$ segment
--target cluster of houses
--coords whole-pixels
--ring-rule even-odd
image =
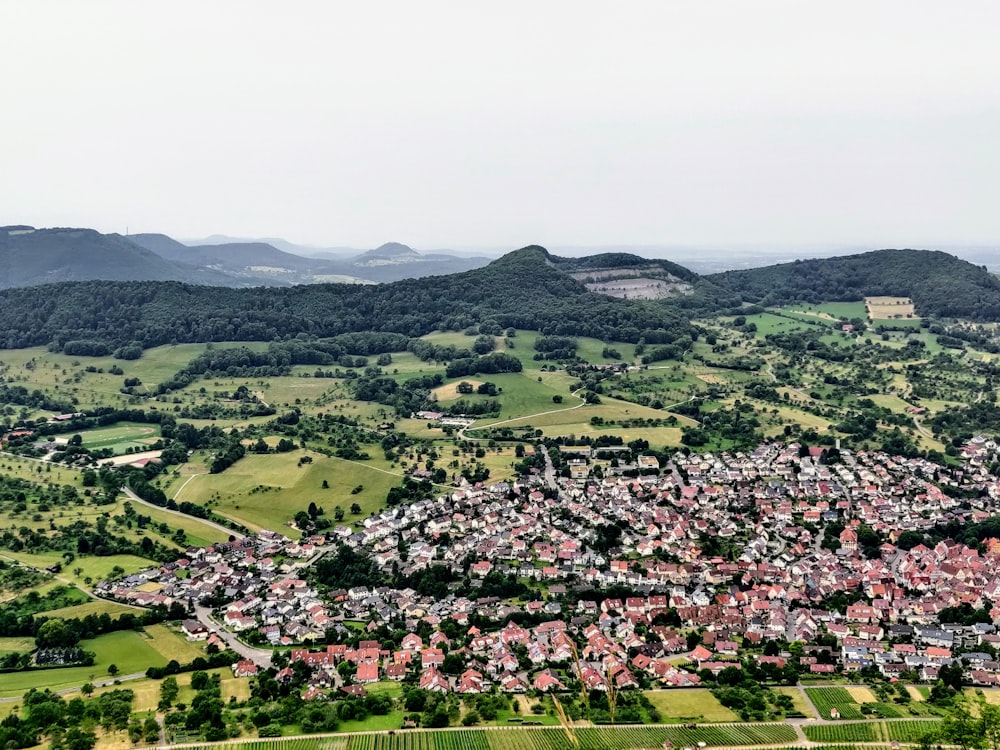
[[[335,623],[325,599],[300,576],[311,560],[328,549],[328,540],[320,534],[297,542],[273,532],[263,530],[258,537],[247,537],[202,548],[192,547],[187,549],[184,557],[156,568],[150,568],[115,581],[101,581],[94,590],[98,595],[140,606],[168,606],[175,602],[188,605],[204,602],[225,602],[219,609],[218,621],[231,632],[244,634],[252,630],[260,633],[262,641],[274,646],[290,646],[323,638]],[[190,632],[186,636],[195,641]]]
[[[324,637],[343,620],[355,620],[371,632],[387,624],[410,633],[392,650],[373,642],[291,652],[314,667],[313,697],[337,685],[339,663],[350,662],[354,685],[414,675],[427,690],[562,690],[568,677],[592,686],[637,687],[641,677],[670,686],[697,685],[701,676],[734,666],[750,652],[761,662],[816,673],[874,668],[886,675],[935,679],[938,669],[958,659],[976,684],[1000,684],[1000,663],[990,657],[1000,640],[991,625],[960,626],[941,621],[940,612],[966,604],[1000,619],[1000,539],[987,539],[980,550],[953,541],[897,546],[904,532],[926,532],[949,520],[972,524],[998,512],[1000,480],[987,472],[984,440],[964,452],[969,459],[958,469],[876,452],[827,451],[772,442],[747,453],[678,453],[655,475],[560,480],[557,493],[545,492],[539,478],[464,487],[444,495],[374,514],[354,527],[337,526],[324,536],[295,543],[274,533],[189,552],[183,560],[99,586],[99,593],[140,605],[222,598],[221,623],[236,633],[259,632],[268,643],[305,645]],[[337,544],[364,551],[383,569],[412,575],[433,565],[449,566],[471,580],[444,598],[423,597],[411,589],[360,587],[320,592],[309,585],[303,562]],[[475,595],[481,581],[496,573],[536,583],[529,601]],[[635,595],[618,600],[575,596],[576,591],[625,586]],[[770,640],[801,642],[803,650],[764,657],[758,647]],[[462,670],[441,671],[446,653],[460,655]],[[610,548],[598,542],[608,524],[620,529]],[[845,594],[857,602],[838,612],[829,601]],[[533,616],[534,627],[520,627],[511,619],[522,612]],[[823,530],[836,523],[833,545]],[[693,630],[701,633],[693,650],[688,638]],[[416,631],[433,632],[426,644]]]

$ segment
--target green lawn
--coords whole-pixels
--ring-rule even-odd
[[[83,441],[83,446],[91,451],[103,448],[110,448],[115,455],[125,454],[127,447],[142,450],[146,449],[160,437],[160,430],[158,425],[143,424],[131,422],[120,422],[112,426],[89,430],[79,433]]]

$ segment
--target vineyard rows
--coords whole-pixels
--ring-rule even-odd
[[[807,688],[806,693],[823,719],[831,719],[831,709],[836,708],[839,712],[841,719],[860,719],[864,718],[859,705],[845,688],[827,687],[829,688]]]
[[[917,742],[927,734],[936,732],[939,726],[938,722],[934,720],[908,720],[902,721],[886,722],[887,735],[889,740],[904,742]]]
[[[815,742],[840,743],[873,742],[882,740],[881,733],[877,731],[875,724],[870,722],[832,724],[822,725],[808,725],[803,727],[803,731],[808,739]]]
[[[695,746],[700,742],[715,746],[794,743],[796,735],[792,727],[781,724],[728,724],[724,725],[706,725],[690,728],[676,725],[646,726],[641,725],[585,727],[574,730],[579,746],[574,748],[562,727],[536,728],[507,728],[491,730],[471,729],[436,731],[401,730],[393,733],[365,733],[333,738],[303,737],[285,740],[280,738],[239,743],[204,745],[191,750],[608,750],[659,750],[668,738],[675,747]]]
[[[901,721],[848,722],[837,724],[806,725],[802,728],[808,739],[815,742],[837,743],[902,742],[916,742],[926,735],[935,731],[938,723],[933,720],[909,720]]]

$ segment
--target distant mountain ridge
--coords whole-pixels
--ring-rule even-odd
[[[744,304],[766,305],[860,299],[866,296],[911,296],[918,315],[1000,321],[1000,281],[984,268],[939,251],[883,250],[831,258],[820,258],[702,276],[669,260],[644,258],[631,253],[609,252],[583,257],[560,257],[533,245],[488,263],[493,272],[530,265],[533,273],[573,283],[578,291],[683,310],[688,317],[735,309]],[[36,228],[18,224],[0,227],[0,289],[75,281],[172,281],[217,287],[282,286],[323,283],[390,283],[429,276],[464,278],[461,274],[487,266],[487,258],[461,258],[438,253],[423,254],[402,243],[392,242],[345,259],[304,257],[263,242],[248,241],[189,246],[163,234],[117,235],[84,228]],[[503,293],[519,300],[525,288],[504,288]],[[474,286],[461,292],[478,299],[480,289]]]
[[[100,280],[123,281],[138,279],[162,281],[174,280],[211,285],[226,284],[229,280],[223,275],[209,270],[172,262],[118,234],[105,235],[91,229],[63,228],[40,229],[20,225],[0,228],[0,288],[10,288],[68,281]]]
[[[88,228],[55,228],[39,229],[26,225],[0,226],[0,289],[70,281],[104,280],[111,281],[173,281],[214,286],[276,286],[328,282],[357,283],[383,283],[408,278],[453,273],[483,266],[489,258],[468,258],[439,254],[422,254],[404,245],[392,243],[368,252],[342,258],[307,257],[278,248],[267,242],[246,241],[188,246],[164,234],[146,233],[132,235],[104,234]]]

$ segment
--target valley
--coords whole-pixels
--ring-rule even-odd
[[[338,746],[425,744],[648,747],[670,742],[749,745],[942,739],[960,711],[987,713],[1000,678],[994,611],[999,564],[996,359],[1000,344],[987,302],[971,317],[942,315],[936,298],[881,282],[824,300],[781,280],[762,296],[755,278],[708,277],[631,256],[566,260],[529,247],[478,270],[425,282],[362,287],[324,286],[246,292],[177,285],[70,283],[57,301],[29,289],[4,291],[5,348],[0,357],[0,702],[28,722],[2,736],[17,747],[62,739],[31,723],[34,701],[57,713],[112,691],[130,710],[104,724],[66,719],[66,732],[89,732],[107,750],[120,741],[194,743],[319,733]],[[623,279],[652,285],[641,295],[623,291]],[[804,715],[825,723],[801,730]],[[994,282],[974,277],[984,295]],[[394,730],[400,735],[337,733]]]

